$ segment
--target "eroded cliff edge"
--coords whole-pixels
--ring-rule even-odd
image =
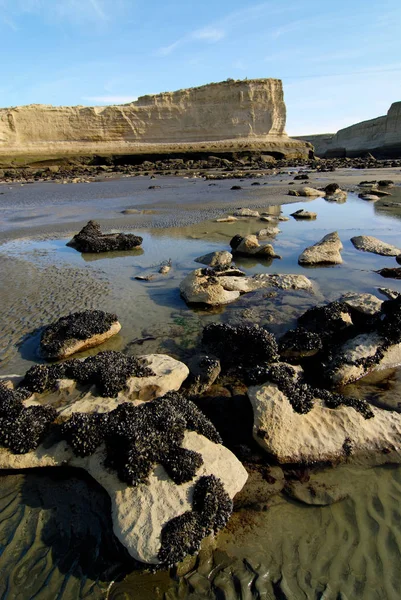
[[[310,144],[289,138],[285,132],[286,110],[281,79],[257,79],[240,81],[226,81],[178,91],[140,97],[137,101],[128,104],[102,107],[57,107],[49,105],[32,105],[0,109],[0,156],[15,157],[29,155],[40,157],[64,156],[84,154],[143,154],[179,152],[260,150],[279,158],[307,158],[312,149]]]
[[[324,158],[339,157],[353,157],[362,156],[368,152],[377,158],[396,158],[401,157],[401,102],[395,102],[389,108],[387,115],[361,122],[340,130],[335,134],[308,135],[299,137],[300,140],[308,141],[314,145],[316,155]]]

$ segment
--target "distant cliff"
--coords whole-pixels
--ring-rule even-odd
[[[340,130],[335,134],[327,134],[302,136],[297,139],[311,142],[315,148],[315,154],[320,157],[355,157],[370,153],[378,158],[401,157],[401,102],[396,102],[391,105],[387,115],[359,123]]]
[[[281,79],[257,79],[241,81],[230,80],[194,88],[140,97],[137,101],[124,105],[100,107],[56,107],[49,105],[33,105],[0,109],[0,155],[9,157],[29,154],[43,156],[90,154],[114,154],[159,153],[175,151],[234,151],[238,149],[259,149],[278,157],[307,157],[311,149],[309,144],[289,138],[285,133],[286,112]]]

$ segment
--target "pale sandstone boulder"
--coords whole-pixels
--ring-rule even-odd
[[[63,441],[49,448],[41,446],[36,451],[21,455],[15,455],[4,449],[0,449],[0,469],[19,469],[62,466],[78,467],[87,471],[109,494],[111,501],[113,528],[115,535],[135,559],[145,563],[158,564],[160,560],[158,555],[161,545],[161,533],[163,526],[173,519],[192,509],[192,499],[195,486],[202,476],[213,475],[221,480],[227,493],[232,498],[241,490],[247,480],[247,474],[243,466],[229,450],[194,432],[187,431],[181,447],[198,452],[202,456],[203,464],[198,470],[194,479],[178,486],[174,483],[161,465],[156,465],[149,478],[149,483],[135,486],[129,486],[120,480],[115,473],[104,467],[105,450],[102,446],[91,456],[84,458],[76,457],[70,447]]]
[[[335,202],[339,204],[345,203],[348,195],[346,191],[339,189],[334,192],[334,193],[325,195],[325,199],[330,202]]]
[[[304,250],[299,257],[298,261],[300,265],[329,264],[341,264],[343,261],[340,252],[342,250],[343,246],[337,232],[333,232],[323,237],[320,241]]]
[[[344,294],[339,298],[339,302],[343,302],[352,309],[353,309],[365,315],[372,316],[380,312],[383,301],[373,294],[349,292]]]
[[[342,346],[338,350],[335,354],[332,361],[325,364],[325,375],[332,385],[340,386],[355,381],[372,372],[393,368],[401,365],[401,344],[399,343],[387,346],[384,339],[377,333],[363,333],[348,341]]]
[[[247,208],[242,208],[232,213],[236,217],[260,217],[260,215],[258,211]]]
[[[375,465],[391,462],[401,462],[401,414],[371,407],[373,417],[365,419],[363,415],[352,407],[341,405],[336,408],[328,408],[322,399],[316,398],[312,409],[305,414],[295,412],[291,402],[275,383],[267,383],[261,386],[249,387],[248,393],[254,412],[254,440],[281,464],[313,464],[327,462],[353,461]]]
[[[231,253],[227,251],[215,251],[217,252],[212,252],[205,255],[195,258],[195,262],[201,263],[207,265],[211,267],[220,266],[228,266],[232,263],[233,257]]]
[[[276,254],[271,244],[260,245],[256,235],[248,235],[244,237],[236,235],[230,242],[233,254],[239,254],[245,256],[255,256],[275,258],[282,258]]]
[[[325,191],[314,189],[316,188],[307,187],[305,187],[298,191],[300,196],[309,197],[321,197],[325,196]]]
[[[184,299],[189,303],[203,303],[216,306],[230,303],[236,300],[241,294],[267,288],[303,290],[313,292],[313,285],[311,281],[303,275],[287,274],[258,274],[251,277],[240,275],[226,275],[224,271],[220,272],[205,272],[205,269],[197,269],[186,276],[180,285],[180,292]]]
[[[268,237],[272,237],[278,234],[281,230],[277,227],[268,227],[263,229],[262,229],[256,234],[258,239]]]
[[[396,256],[401,254],[401,249],[380,240],[372,236],[355,236],[350,240],[356,249],[381,255],[386,256]]]

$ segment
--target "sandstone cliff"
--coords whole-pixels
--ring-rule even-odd
[[[329,134],[302,136],[297,139],[308,141],[314,145],[316,155],[322,157],[340,157],[345,156],[352,157],[364,155],[368,152],[378,158],[401,157],[401,102],[396,102],[391,105],[387,115],[359,123],[340,130],[335,134]]]
[[[291,139],[284,132],[286,112],[281,81],[276,79],[257,79],[259,80],[229,81],[188,89],[140,97],[137,101],[124,105],[100,107],[56,107],[49,105],[33,105],[0,109],[0,156],[22,156],[27,154],[45,156],[80,154],[127,154],[180,151],[259,149],[277,156],[307,156],[311,148],[308,144]]]

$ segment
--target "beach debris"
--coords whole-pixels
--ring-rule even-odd
[[[83,253],[94,253],[128,250],[139,247],[143,240],[141,237],[131,234],[120,233],[102,234],[100,226],[96,221],[90,220],[82,230],[71,239],[66,245],[74,248]]]
[[[60,360],[85,349],[97,346],[118,333],[121,328],[117,315],[97,310],[86,310],[86,311],[74,313],[59,319],[54,323],[46,327],[41,335],[40,344],[40,349],[42,356],[49,360]]]
[[[304,250],[301,254],[298,259],[299,264],[304,265],[331,264],[341,264],[343,260],[340,253],[343,247],[341,241],[337,232],[333,232],[324,236],[320,241]]]

